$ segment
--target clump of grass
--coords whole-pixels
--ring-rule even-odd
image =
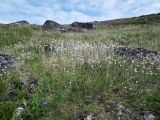
[[[22,42],[29,41],[29,40],[32,36],[32,29],[28,26],[9,26],[5,25],[2,27],[0,27],[0,47],[8,46],[16,44],[19,42]]]
[[[157,30],[157,26],[151,25],[145,25],[141,26],[131,27],[129,30],[131,29],[131,31],[128,31],[128,29],[125,30],[125,29],[120,28],[119,32],[121,32],[119,35],[119,33],[115,35],[111,38],[114,42],[116,42],[121,45],[126,46],[138,47],[147,48],[153,50],[159,50],[160,42],[159,44],[158,38],[160,37],[159,32],[159,30]],[[145,29],[141,29],[141,27],[143,28]],[[115,28],[116,30],[116,27]]]

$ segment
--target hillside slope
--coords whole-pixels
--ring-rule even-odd
[[[119,19],[111,20],[104,21],[94,22],[98,24],[104,25],[106,24],[107,25],[115,25],[130,24],[147,24],[156,23],[160,23],[160,13],[156,14],[144,15],[143,16],[128,18]]]

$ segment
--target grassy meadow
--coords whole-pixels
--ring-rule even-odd
[[[130,25],[108,26],[100,26],[96,29],[92,31],[86,31],[83,33],[66,33],[50,32],[39,30],[34,26],[12,26],[8,27],[1,25],[0,28],[0,53],[7,54],[14,56],[16,60],[15,66],[6,76],[0,75],[0,119],[5,120],[79,120],[79,115],[84,113],[90,115],[98,120],[112,120],[116,118],[116,111],[113,105],[117,103],[120,103],[127,108],[132,109],[137,112],[136,119],[139,120],[142,111],[152,111],[156,113],[157,120],[160,119],[160,60],[150,60],[146,59],[142,60],[130,59],[126,57],[115,55],[113,51],[114,47],[121,46],[136,47],[134,48],[140,47],[152,50],[160,51],[160,24],[150,25]],[[43,49],[43,45],[50,44],[56,48],[56,52],[50,53],[46,53]],[[17,87],[23,82],[30,79],[37,81],[37,84],[21,87]],[[24,110],[21,115],[16,115],[16,109],[21,106],[23,106]],[[10,91],[15,91],[10,95]],[[128,116],[128,120],[133,119]],[[28,92],[31,88],[32,92]]]

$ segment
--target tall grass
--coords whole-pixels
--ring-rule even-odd
[[[160,108],[159,94],[160,76],[160,61],[151,61],[146,59],[142,60],[132,60],[125,57],[114,55],[113,51],[113,47],[120,45],[142,47],[154,50],[160,50],[158,39],[159,37],[158,32],[159,30],[157,26],[123,26],[119,27],[115,27],[97,30],[98,31],[90,31],[86,33],[74,34],[70,33],[64,34],[52,32],[37,32],[33,35],[32,40],[30,40],[24,45],[20,47],[10,45],[11,53],[20,59],[16,69],[9,74],[8,77],[0,82],[1,86],[4,86],[1,88],[0,107],[0,118],[5,119],[50,119],[57,120],[78,119],[79,115],[83,113],[91,114],[100,119],[100,114],[109,113],[103,119],[114,119],[116,115],[116,110],[112,107],[112,103],[121,103],[126,106],[135,110],[137,114],[141,111],[156,111],[156,113],[160,114],[159,108]],[[28,88],[20,89],[16,88],[15,90],[17,94],[12,97],[8,96],[8,88],[15,86],[26,78],[30,79],[34,78],[38,80],[38,85],[34,86],[32,94],[28,94]],[[56,49],[56,53],[45,53],[43,50],[43,44],[49,43],[54,45]],[[24,106],[25,110],[21,116],[15,116],[15,109],[20,106]],[[137,38],[141,45],[137,44]],[[7,52],[4,48],[2,52]],[[9,108],[8,115],[6,113]],[[154,41],[156,42],[149,42]]]
[[[30,27],[26,26],[22,26],[8,25],[4,25],[0,27],[0,47],[2,47],[16,44],[20,42],[24,42],[29,40],[32,36],[32,29]]]

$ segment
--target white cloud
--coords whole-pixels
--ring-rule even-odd
[[[40,1],[34,0],[1,0],[0,7],[0,21],[1,23],[12,22],[20,20],[27,20],[32,23],[44,24],[43,23],[44,21],[48,19],[54,20],[60,23],[70,23],[76,21],[92,21],[113,19],[117,18],[126,17],[136,16],[146,14],[155,13],[160,12],[160,5],[159,0],[149,0],[145,1],[139,0],[124,0],[126,1],[120,0],[38,0]]]

